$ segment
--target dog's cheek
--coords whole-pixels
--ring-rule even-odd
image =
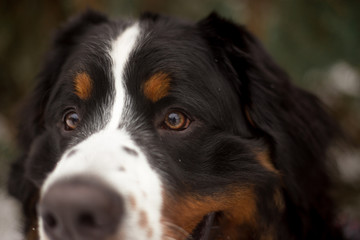
[[[58,142],[59,142],[54,135],[50,132],[46,132],[41,135],[37,137],[31,146],[25,165],[25,173],[26,177],[32,181],[38,188],[42,184],[49,172],[53,170],[59,158],[60,154],[60,148]]]

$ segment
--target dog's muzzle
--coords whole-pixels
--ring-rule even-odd
[[[65,152],[53,171],[49,174],[42,187],[38,208],[40,240],[94,240],[117,239],[132,239],[136,240],[149,239],[161,239],[162,233],[161,220],[162,198],[162,186],[158,174],[151,168],[145,155],[126,133],[120,131],[99,132]]]

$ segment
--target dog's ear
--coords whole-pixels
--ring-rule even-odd
[[[13,163],[8,180],[8,192],[22,202],[27,221],[35,215],[35,209],[34,205],[36,201],[38,190],[31,181],[26,178],[25,173],[25,163],[31,146],[34,139],[41,135],[44,130],[43,114],[50,95],[50,89],[57,83],[58,76],[64,63],[68,57],[74,46],[78,43],[79,39],[90,27],[107,21],[106,17],[98,13],[92,11],[88,11],[83,14],[73,19],[56,33],[51,49],[48,53],[42,70],[38,76],[38,82],[33,92],[29,95],[19,113],[19,122],[18,143],[20,148],[21,154],[17,161]],[[26,228],[29,228],[29,222],[26,222]]]
[[[288,75],[275,63],[256,38],[243,27],[224,19],[214,13],[198,23],[199,28],[213,51],[215,59],[238,94],[245,116],[247,116],[249,123],[255,128],[266,134],[280,145],[280,137],[291,138],[291,141],[303,141],[307,145],[312,146],[312,151],[318,149],[319,151],[324,150],[328,143],[336,134],[337,125],[327,114],[323,105],[315,96],[294,86],[290,81]],[[331,129],[335,131],[329,131]]]
[[[290,83],[288,75],[274,62],[255,37],[248,32],[243,26],[239,26],[212,13],[210,16],[198,23],[199,30],[213,52],[215,60],[225,76],[238,94],[241,107],[243,108],[244,114],[248,119],[249,125],[253,127],[255,133],[263,136],[269,144],[272,154],[271,158],[275,167],[286,177],[285,185],[292,186],[287,189],[290,198],[306,211],[310,211],[310,205],[325,211],[315,216],[325,218],[330,214],[325,206],[331,204],[325,196],[329,185],[325,162],[327,149],[334,138],[339,132],[337,125],[327,113],[321,102],[313,95],[296,87]]]
[[[280,103],[293,88],[288,79],[287,75],[282,69],[278,67],[264,49],[257,39],[246,30],[245,27],[237,25],[220,17],[213,12],[209,17],[198,23],[205,38],[213,51],[216,61],[225,73],[231,84],[237,92],[245,115],[252,126],[266,132],[272,132],[278,118],[272,115],[282,109],[276,109],[287,102]]]

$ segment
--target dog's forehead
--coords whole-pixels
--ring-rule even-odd
[[[107,81],[113,82],[117,78],[123,78],[125,86],[130,89],[134,84],[139,90],[139,86],[154,76],[165,76],[162,72],[171,77],[172,82],[177,82],[177,85],[186,85],[195,78],[198,85],[207,85],[207,79],[212,78],[217,74],[215,70],[214,59],[209,48],[195,24],[184,23],[174,20],[170,23],[164,20],[163,21],[151,22],[144,20],[143,21],[122,23],[123,22],[113,22],[109,25],[96,26],[80,39],[79,43],[67,61],[64,69],[70,69],[72,79],[74,83],[75,90],[80,98],[87,98],[87,89],[83,90],[84,85],[90,87],[87,80],[91,79],[95,85],[95,90],[102,86]],[[91,78],[85,77],[84,72]],[[213,80],[212,84],[216,84]],[[131,32],[132,34],[125,34]]]
[[[171,24],[159,24],[161,23],[145,24],[139,23],[141,31],[139,36],[133,53],[129,56],[127,68],[125,74],[128,85],[135,81],[139,84],[143,84],[151,79],[158,82],[179,86],[193,85],[195,79],[197,86],[208,85],[209,79],[217,74],[215,70],[214,60],[210,50],[205,41],[201,36],[195,25],[185,24],[176,22]],[[214,80],[211,84],[217,84]]]
[[[70,91],[74,94],[66,96],[75,96],[87,105],[86,114],[97,114],[96,109],[101,109],[103,117],[99,122],[106,123],[113,128],[118,127],[125,118],[128,120],[135,117],[134,106],[138,106],[141,114],[149,110],[149,104],[155,104],[167,97],[168,105],[175,102],[179,107],[189,108],[202,115],[212,114],[214,119],[234,115],[228,108],[238,103],[237,95],[218,66],[219,62],[213,54],[210,47],[207,43],[196,24],[185,23],[174,20],[170,22],[160,20],[156,22],[142,20],[133,22],[121,23],[113,22],[108,25],[99,26],[89,32],[80,40],[78,45],[64,66],[59,85],[62,93]],[[56,96],[60,94],[53,94],[52,101],[58,101]],[[130,117],[123,114],[134,114]]]
[[[136,45],[129,57],[124,73],[124,81],[129,94],[134,96],[140,93],[153,103],[157,102],[163,98],[169,96],[177,98],[178,102],[181,99],[210,102],[214,99],[221,99],[212,103],[219,104],[224,95],[221,93],[226,92],[230,95],[233,90],[220,69],[218,62],[206,40],[197,25],[192,23],[180,22],[174,20],[171,22],[161,21],[154,23],[139,23],[140,33],[137,39]],[[228,97],[223,101],[234,100],[232,97]]]
[[[117,79],[122,78],[124,85],[129,91],[133,90],[138,91],[148,79],[160,79],[165,81],[156,81],[162,83],[171,80],[170,85],[181,87],[199,87],[199,91],[216,91],[223,87],[224,83],[217,67],[217,61],[201,32],[195,23],[183,22],[175,19],[161,18],[154,22],[147,19],[131,22],[116,21],[106,25],[96,26],[87,33],[80,41],[72,56],[67,62],[67,68],[72,69],[72,76],[76,92],[80,98],[87,98],[87,88],[82,91],[84,85],[90,87],[83,75],[77,75],[86,71],[95,85],[93,90],[97,90],[104,86],[104,82],[111,82],[106,86],[110,86]],[[133,34],[127,35],[131,30]],[[192,85],[196,80],[196,86]]]

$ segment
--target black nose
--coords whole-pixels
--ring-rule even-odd
[[[119,195],[101,183],[92,179],[83,179],[75,178],[73,179],[64,181],[57,183],[50,187],[41,200],[38,209],[39,215],[42,219],[45,231],[48,237],[52,240],[74,239],[79,240],[97,240],[104,239],[114,234],[119,226],[123,212],[123,202]]]

